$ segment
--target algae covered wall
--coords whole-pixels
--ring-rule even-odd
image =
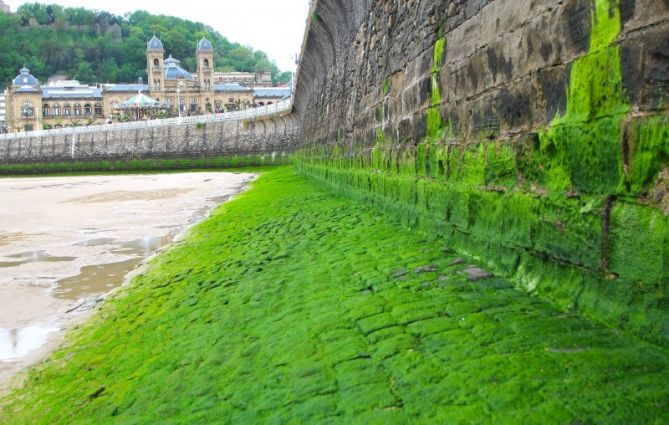
[[[127,160],[151,158],[186,158],[235,156],[253,158],[265,157],[270,158],[283,157],[295,151],[299,132],[299,122],[294,114],[251,121],[226,121],[172,126],[168,125],[135,129],[129,128],[108,131],[51,135],[46,135],[35,137],[26,136],[13,139],[0,141],[0,165],[27,164],[39,164],[59,162],[90,162],[108,160]]]
[[[669,153],[669,0],[414,0],[396,1],[318,0],[313,4],[301,61],[294,108],[301,121],[302,150],[298,162],[305,173],[345,193],[398,215],[409,226],[423,228],[458,248],[478,257],[528,291],[663,345],[669,345],[669,169],[666,164]]]

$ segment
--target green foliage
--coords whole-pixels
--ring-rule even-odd
[[[153,260],[147,270],[104,304],[92,320],[68,335],[68,344],[29,374],[25,386],[0,402],[0,421],[4,424],[211,423],[250,424],[443,424],[487,421],[502,424],[533,423],[665,423],[669,418],[667,410],[669,355],[661,349],[575,316],[513,289],[506,280],[495,277],[469,282],[463,270],[476,264],[471,258],[443,249],[443,244],[403,228],[367,207],[329,194],[287,169],[276,169],[258,179],[253,188],[216,210],[209,219],[195,227],[187,238]]]
[[[78,8],[65,8],[61,6],[33,3],[21,5],[14,15],[0,14],[0,43],[3,47],[3,53],[0,57],[0,84],[7,86],[23,64],[27,65],[38,79],[43,82],[55,74],[65,74],[86,83],[109,82],[135,82],[140,77],[145,77],[146,60],[145,55],[146,41],[155,33],[161,38],[167,53],[179,58],[186,69],[195,70],[195,45],[203,35],[210,39],[214,48],[216,69],[252,72],[258,70],[271,70],[274,83],[280,84],[289,81],[291,72],[281,72],[265,53],[230,41],[211,28],[203,24],[169,16],[155,16],[143,11],[138,11],[123,17],[104,12]]]

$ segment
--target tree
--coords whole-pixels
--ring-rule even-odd
[[[122,16],[116,16],[108,12],[90,10],[83,8],[66,8],[53,4],[28,3],[19,7],[16,14],[0,14],[0,45],[4,47],[0,58],[0,81],[4,87],[15,77],[24,63],[30,67],[33,74],[42,82],[57,73],[66,73],[86,82],[96,82],[96,78],[106,82],[135,82],[139,76],[145,76],[146,61],[145,54],[146,42],[155,32],[162,40],[167,51],[182,61],[182,67],[194,72],[196,65],[194,56],[196,43],[204,36],[210,40],[214,48],[216,69],[224,71],[240,71],[271,70],[275,82],[285,82],[286,78],[264,52],[231,42],[213,29],[203,24],[169,16],[154,16],[142,10]],[[41,27],[30,27],[31,20],[39,23]]]
[[[95,82],[96,79],[93,70],[92,66],[87,62],[80,62],[75,72],[74,77],[78,80],[82,82],[91,83]]]

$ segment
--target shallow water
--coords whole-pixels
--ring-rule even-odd
[[[227,199],[254,177],[250,174],[237,175],[230,173],[207,172],[157,175],[54,177],[0,179],[0,386],[21,367],[33,363],[53,348],[56,339],[74,318],[91,309],[110,291],[124,284],[127,275],[153,253],[170,243],[190,225],[202,219],[211,208]]]
[[[18,359],[26,355],[46,343],[47,339],[50,334],[59,330],[56,326],[43,325],[45,326],[29,326],[21,328],[9,329],[0,328],[0,361],[9,361]]]

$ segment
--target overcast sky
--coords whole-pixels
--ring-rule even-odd
[[[233,42],[238,42],[266,52],[271,59],[275,60],[281,70],[294,70],[294,56],[299,53],[304,32],[309,0],[194,0],[153,2],[130,0],[39,0],[39,2],[47,4],[54,3],[69,7],[84,7],[90,9],[104,10],[119,15],[138,10],[145,10],[153,14],[170,15],[207,24]],[[22,4],[38,1],[4,0],[14,11]]]

